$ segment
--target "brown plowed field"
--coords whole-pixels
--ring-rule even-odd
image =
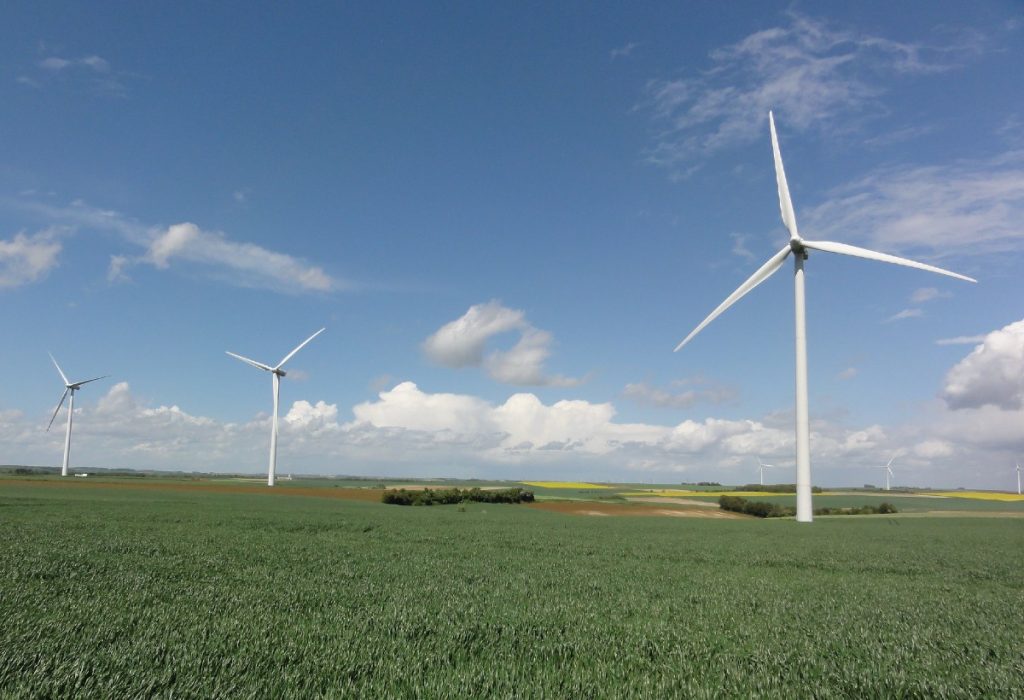
[[[85,479],[72,477],[65,480],[0,479],[0,490],[4,484],[15,484],[29,486],[65,488],[146,490],[161,491],[253,494],[276,496],[299,496],[380,502],[384,491],[380,489],[371,489],[320,487],[316,488],[283,486],[279,485],[273,488],[263,485],[225,484],[216,484],[199,481],[170,481],[156,480],[148,482],[141,478],[138,483],[104,481],[100,479]]]

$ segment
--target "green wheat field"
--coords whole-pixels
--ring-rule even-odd
[[[584,516],[523,505],[472,504],[425,507],[384,506],[373,488],[361,499],[335,497],[340,481],[292,482],[271,493],[251,482],[201,490],[186,480],[69,480],[0,478],[0,696],[7,697],[683,697],[1024,697],[1024,504],[962,501],[889,516],[818,518],[810,527],[787,520]],[[566,497],[617,499],[583,489]]]

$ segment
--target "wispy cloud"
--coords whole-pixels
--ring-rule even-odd
[[[888,323],[913,318],[918,318],[923,316],[924,314],[923,310],[919,308],[906,308],[884,320]]]
[[[673,381],[668,388],[655,387],[645,382],[627,384],[622,393],[623,397],[633,400],[640,404],[665,408],[687,408],[702,402],[717,404],[734,400],[737,396],[737,391],[730,387],[718,385],[700,377]]]
[[[545,385],[560,386],[571,386],[581,383],[579,379],[547,374],[544,365],[551,352],[552,337],[549,332],[536,328],[528,322],[523,311],[510,309],[493,300],[486,303],[472,306],[459,318],[444,325],[424,341],[423,348],[428,357],[438,364],[454,368],[481,367],[495,380],[507,384],[533,386]],[[485,355],[487,345],[491,338],[510,332],[519,332],[519,340],[508,350],[495,349]]]
[[[750,261],[754,261],[756,256],[747,248],[745,244],[749,236],[741,234],[732,234],[730,236],[733,240],[733,245],[730,251],[735,255]]]
[[[911,295],[910,301],[915,304],[919,304],[941,298],[948,298],[952,297],[952,293],[945,291],[941,291],[933,287],[917,288]]]
[[[58,238],[59,230],[51,228],[31,234],[20,232],[8,239],[0,239],[0,289],[17,287],[38,281],[46,276],[58,263],[58,257],[63,247]]]
[[[223,232],[205,230],[188,221],[167,227],[147,226],[116,211],[98,209],[78,200],[67,206],[56,206],[32,200],[8,200],[3,204],[16,207],[51,221],[80,229],[107,231],[117,234],[121,239],[142,250],[138,255],[115,254],[111,256],[106,278],[111,282],[126,281],[130,268],[144,264],[164,271],[177,264],[195,265],[212,277],[236,286],[267,289],[287,293],[330,292],[351,288],[352,284],[331,275],[319,267],[287,254],[274,251],[255,244],[232,240]]]
[[[629,42],[622,46],[612,49],[610,53],[610,59],[614,60],[618,58],[622,58],[629,57],[632,53],[639,45],[637,42]]]
[[[50,84],[77,84],[85,87],[93,93],[125,98],[129,92],[125,81],[132,76],[128,72],[114,69],[108,60],[98,55],[93,54],[77,57],[66,57],[48,53],[44,57],[35,62],[31,69],[18,75],[15,80],[20,84],[35,88],[41,88]]]
[[[859,238],[879,250],[897,253],[923,251],[936,258],[967,255],[990,254],[1024,250],[1024,151],[1014,151],[987,159],[956,162],[947,166],[904,166],[879,170],[830,192],[824,203],[809,209],[802,215],[802,228],[817,237],[842,239]]]
[[[837,374],[837,378],[843,380],[850,380],[856,377],[859,372],[858,368],[852,366],[843,370]]]
[[[935,344],[940,346],[957,345],[975,345],[984,341],[986,336],[984,335],[976,335],[972,336],[959,336],[936,340]]]
[[[974,35],[966,35],[940,46],[900,42],[833,26],[808,16],[790,11],[787,24],[759,31],[735,43],[710,52],[711,66],[698,76],[651,80],[646,87],[647,99],[643,106],[652,113],[658,128],[656,142],[647,153],[648,162],[672,168],[691,166],[719,150],[763,138],[768,109],[775,108],[791,132],[825,127],[834,134],[836,115],[861,115],[883,92],[882,83],[893,76],[941,73],[955,67],[968,55],[977,52],[979,43]]]

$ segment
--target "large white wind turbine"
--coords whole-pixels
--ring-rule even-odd
[[[781,268],[785,260],[790,254],[794,256],[796,388],[796,449],[797,521],[812,522],[812,511],[809,442],[804,264],[810,250],[835,253],[906,266],[945,275],[972,282],[976,280],[947,270],[902,258],[836,242],[804,240],[799,234],[778,144],[773,115],[769,112],[770,128],[782,221],[790,233],[790,241],[728,297],[676,347],[677,351],[733,304]]]
[[[776,466],[769,464],[765,463],[758,457],[759,468],[760,476],[760,485],[764,486],[764,468],[773,468]]]
[[[881,465],[874,468],[885,469],[886,471],[886,475],[885,486],[884,490],[889,491],[890,489],[890,477],[893,476],[893,471],[891,465],[895,457],[895,454],[889,461],[886,465]]]
[[[273,400],[273,412],[268,475],[268,486],[275,486],[279,402],[280,379],[287,374],[282,368],[295,354],[326,329],[322,328],[305,340],[283,358],[276,366],[272,367],[228,351],[227,354],[248,364],[272,374]]]
[[[1021,471],[1022,471],[1021,467],[1018,462],[1016,465],[1017,479],[1017,487],[1018,495],[1021,495]]]
[[[68,476],[73,412],[75,392],[79,390],[83,385],[104,378],[108,375],[77,382],[70,382],[51,353],[48,353],[63,381],[65,386],[64,392],[52,416],[47,428],[48,432],[54,421],[66,398],[70,395],[65,442],[63,457],[61,476]]]

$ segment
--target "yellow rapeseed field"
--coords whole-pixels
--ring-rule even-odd
[[[625,497],[642,497],[646,496],[673,497],[685,498],[698,496],[709,497],[717,497],[724,495],[745,497],[760,496],[758,497],[769,496],[787,495],[778,493],[754,491],[702,491],[670,489],[650,489],[639,491],[622,493],[621,495]]]
[[[945,491],[943,492],[928,492],[926,495],[947,497],[1008,502],[1024,502],[1024,495],[1006,493],[975,491]]]
[[[540,481],[533,481],[529,482],[519,482],[540,488],[559,489],[607,489],[611,487],[605,485],[582,482]]]

